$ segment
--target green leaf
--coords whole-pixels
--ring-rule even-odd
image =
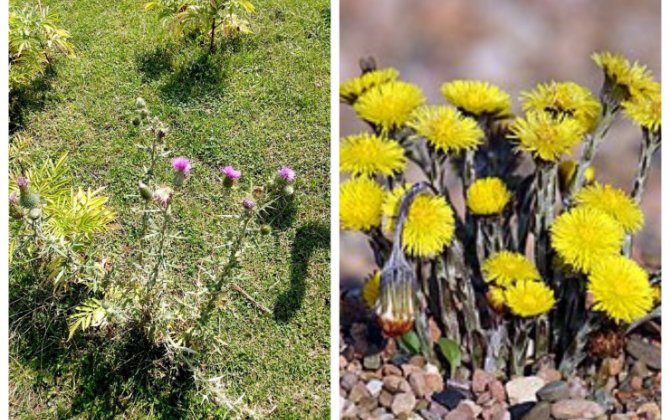
[[[444,337],[438,340],[438,346],[440,350],[443,355],[447,360],[449,364],[450,370],[450,376],[453,378],[455,374],[456,370],[461,364],[461,352],[459,344],[455,341]]]
[[[409,353],[419,353],[421,350],[421,346],[420,341],[418,336],[414,330],[410,330],[399,338],[398,342],[403,349]]]

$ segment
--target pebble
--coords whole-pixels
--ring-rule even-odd
[[[347,392],[351,390],[358,381],[358,376],[354,373],[348,372],[342,376],[340,380],[340,384],[341,388],[347,391]]]
[[[557,370],[553,368],[549,367],[543,367],[538,371],[537,376],[545,380],[545,382],[552,382],[557,381],[562,379],[562,374]]]
[[[626,345],[626,351],[636,359],[645,363],[650,368],[660,370],[661,368],[661,351],[660,347],[651,344],[643,341],[638,337],[629,339]]]
[[[423,373],[423,368],[407,363],[401,366],[402,371],[404,377],[408,378],[411,374],[419,372]]]
[[[493,379],[490,374],[481,369],[476,369],[473,374],[472,381],[472,388],[473,392],[477,393],[481,393],[485,391],[488,385]]]
[[[643,404],[637,409],[636,414],[641,415],[643,414],[647,416],[645,417],[650,420],[661,420],[661,412],[659,406],[655,403],[649,402],[644,404]]]
[[[509,400],[511,404],[517,404],[525,402],[532,402],[537,401],[536,393],[545,385],[545,381],[543,379],[536,376],[528,376],[526,377],[520,377],[510,380],[505,386]]]
[[[606,369],[606,373],[610,376],[617,376],[623,370],[624,364],[624,358],[622,354],[617,358],[608,357],[602,362]]]
[[[440,418],[440,419],[447,415],[449,412],[449,410],[440,404],[434,401],[429,404],[431,405],[430,406],[429,411]]]
[[[405,379],[399,376],[391,375],[393,376],[388,376],[384,377],[383,382],[385,390],[386,388],[390,392],[394,394],[400,392],[410,392],[411,388]]]
[[[358,403],[361,400],[366,397],[370,397],[370,393],[363,382],[358,382],[352,389],[348,397],[349,400],[354,403]]]
[[[438,374],[430,373],[425,375],[425,381],[427,386],[431,393],[437,393],[441,392],[444,388],[444,384],[443,377]]]
[[[432,400],[442,405],[448,409],[451,410],[455,409],[461,401],[465,399],[465,396],[460,392],[456,390],[452,389],[447,389],[443,391],[432,395]]]
[[[551,415],[557,419],[566,419],[593,418],[603,415],[605,411],[600,405],[594,402],[583,399],[572,399],[556,402],[551,406]]]
[[[631,374],[634,375],[638,376],[642,378],[647,378],[651,374],[645,363],[641,361],[636,361],[633,365],[631,369]]]
[[[510,420],[512,419],[511,414],[507,409],[500,409],[492,413],[490,420]]]
[[[379,396],[379,403],[381,406],[389,408],[391,406],[393,399],[393,394],[392,394],[386,390],[382,390],[382,391]]]
[[[371,396],[376,397],[380,395],[383,388],[383,382],[380,380],[371,380],[371,381],[367,383],[366,387],[368,390]]]
[[[554,402],[559,400],[568,399],[570,395],[568,383],[564,381],[555,381],[545,385],[541,389],[537,391],[537,398],[542,401]]]
[[[382,369],[382,374],[385,376],[389,376],[393,375],[398,376],[402,376],[402,370],[396,366],[391,364],[385,364]]]
[[[361,399],[358,403],[359,410],[360,409],[369,412],[373,411],[374,410],[378,407],[378,401],[377,399],[370,396],[371,397],[365,397]]]
[[[418,367],[423,369],[425,367],[426,363],[426,362],[425,358],[421,355],[415,355],[410,358],[409,363],[410,364]]]
[[[402,413],[408,413],[412,411],[416,403],[416,398],[412,393],[406,392],[396,394],[391,405],[391,410],[393,414],[398,415]]]
[[[519,420],[529,413],[536,404],[535,402],[525,402],[510,406],[508,409],[512,420]]]
[[[476,420],[476,414],[471,406],[467,403],[461,402],[454,410],[450,411],[444,419],[445,420]]]
[[[641,377],[637,376],[633,376],[630,381],[631,388],[635,391],[639,391],[642,390],[643,386],[643,381]]]
[[[542,401],[535,405],[521,420],[549,420],[551,417],[551,403],[546,401]]]
[[[381,364],[381,358],[379,354],[372,354],[374,355],[369,355],[364,358],[363,361],[363,367],[368,370],[376,370],[380,368]]]
[[[505,388],[501,381],[497,380],[493,380],[489,385],[489,389],[494,399],[499,402],[505,402],[507,398],[507,394],[506,393]]]
[[[570,392],[570,398],[575,399],[585,399],[589,394],[586,386],[581,379],[576,377],[571,377],[568,381]]]
[[[417,398],[422,398],[428,396],[432,393],[429,389],[427,385],[425,380],[425,376],[423,372],[415,372],[410,375],[408,379],[412,390]]]
[[[340,369],[345,369],[348,364],[347,358],[341,355],[340,354],[339,361],[340,365]]]

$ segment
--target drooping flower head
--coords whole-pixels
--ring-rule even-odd
[[[517,282],[513,285],[505,290],[504,294],[506,304],[514,314],[523,317],[533,317],[547,312],[555,305],[555,299],[553,291],[546,285],[543,282],[526,280]]]
[[[662,117],[661,91],[660,84],[656,83],[654,88],[644,95],[639,95],[632,98],[628,101],[622,103],[625,115],[641,127],[652,132],[659,132],[661,127]]]
[[[407,125],[415,130],[417,136],[425,138],[434,149],[446,153],[458,153],[467,150],[475,149],[482,141],[484,137],[484,133],[473,119],[465,116],[452,108],[444,106],[425,106],[417,109],[413,112],[410,120]]]
[[[410,205],[407,216],[403,226],[402,235],[402,243],[405,250],[409,255],[428,258],[432,257],[440,253],[452,240],[455,228],[454,214],[451,208],[442,196],[431,196],[423,194],[414,199]]]
[[[522,92],[522,105],[524,111],[547,112],[555,117],[570,117],[576,119],[582,126],[585,132],[591,132],[597,125],[600,115],[602,107],[600,103],[592,94],[588,89],[574,82],[557,82],[553,81],[547,84],[539,83],[535,90]]]
[[[425,98],[419,87],[410,83],[399,81],[393,81],[375,87],[370,89],[360,96],[354,105],[354,108],[360,118],[378,126],[385,132],[389,132],[403,126],[409,118],[412,111],[425,102]]]
[[[573,160],[564,160],[559,164],[558,169],[558,174],[561,191],[566,191],[573,181],[574,176],[576,175],[577,163]],[[584,173],[584,185],[591,185],[595,180],[595,170],[592,166],[588,166]]]
[[[490,115],[493,116],[502,116],[511,114],[511,100],[509,94],[498,87],[487,82],[472,80],[455,80],[442,85],[441,91],[446,100],[461,110],[469,114],[476,116]]]
[[[374,308],[377,302],[379,295],[380,289],[381,271],[375,270],[365,281],[362,287],[361,292],[362,298],[369,308]]]
[[[183,157],[177,157],[171,160],[173,169],[177,172],[180,172],[186,175],[190,173],[191,168],[191,164],[189,160],[187,158]]]
[[[513,138],[517,139],[521,149],[544,161],[555,162],[564,154],[569,154],[574,146],[580,142],[584,133],[583,125],[574,118],[564,117],[556,118],[545,112],[536,112],[532,111],[526,114],[526,118],[517,118],[510,128]]]
[[[467,191],[467,206],[474,215],[493,215],[501,213],[511,198],[511,194],[501,179],[496,177],[479,178],[471,185]]]
[[[173,191],[171,187],[165,186],[161,186],[154,191],[153,195],[153,199],[156,204],[161,207],[165,208],[169,207],[169,206],[172,201],[173,195]]]
[[[397,186],[390,191],[385,191],[382,207],[382,214],[384,217],[384,231],[391,234],[395,229],[395,223],[400,211],[400,205],[402,198],[411,187],[411,184],[407,183],[406,184]]]
[[[290,182],[289,183],[294,181],[296,176],[296,172],[291,168],[287,166],[282,166],[278,171],[278,176],[286,182]]]
[[[340,205],[339,203],[340,223],[343,230],[368,231],[373,228],[380,226],[381,222],[381,207],[383,199],[383,190],[381,186],[373,180],[365,177],[351,179],[344,182],[340,185]]]
[[[486,282],[492,282],[498,286],[507,287],[518,281],[522,281],[529,280],[534,281],[542,279],[535,265],[524,255],[519,253],[504,250],[497,253],[488,258],[483,264],[482,269]]]
[[[607,214],[616,220],[627,233],[631,234],[639,231],[642,227],[644,223],[644,215],[638,204],[623,190],[615,188],[610,185],[604,185],[597,184],[583,188],[576,196],[575,201],[578,205],[597,209]]]
[[[502,311],[504,308],[506,303],[505,296],[505,290],[500,287],[492,286],[494,287],[489,287],[487,294],[486,293],[487,300],[491,307],[497,311]]]
[[[380,137],[372,134],[362,133],[362,134],[345,137],[340,146],[340,171],[349,172],[355,176],[361,175],[370,176],[381,174],[385,176],[392,176],[396,173],[402,172],[405,168],[405,159],[404,150],[398,142]]]
[[[398,71],[393,68],[385,68],[387,69],[375,70],[367,72],[358,77],[352,78],[345,81],[340,85],[340,101],[344,103],[354,104],[360,96],[370,89],[388,82],[395,81],[398,76]]]
[[[598,209],[587,207],[576,207],[558,217],[550,228],[551,234],[551,243],[553,248],[564,261],[579,271],[589,273],[597,263],[605,257],[618,254],[623,244],[625,233],[620,224],[610,216]]]
[[[634,261],[625,257],[617,255],[605,257],[594,266],[588,278],[588,290],[592,295],[594,303],[592,309],[605,312],[609,317],[617,322],[630,323],[643,316],[653,307],[653,292],[646,272]]]
[[[255,207],[255,203],[252,199],[248,198],[244,198],[243,200],[242,198],[242,203],[243,207],[247,210],[250,210],[254,208]]]
[[[635,96],[643,95],[650,90],[654,89],[655,82],[651,71],[645,66],[636,62],[630,63],[622,54],[614,54],[610,52],[593,53],[592,58],[599,67],[603,70],[605,77],[606,90],[609,90],[617,102],[627,100]]]

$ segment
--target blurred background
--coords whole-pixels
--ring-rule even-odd
[[[512,95],[516,112],[520,114],[519,91],[534,88],[538,82],[572,80],[589,88],[597,95],[603,80],[602,74],[590,58],[591,52],[605,50],[621,53],[648,66],[660,82],[661,50],[661,0],[598,0],[340,0],[340,77],[342,81],[360,74],[358,59],[365,56],[374,56],[380,68],[391,66],[398,69],[402,78],[422,87],[429,103],[445,104],[439,90],[442,83],[455,78],[480,79],[496,84]],[[595,165],[598,179],[630,191],[637,162],[641,135],[639,129],[620,117],[609,133],[596,158]],[[649,267],[660,266],[661,238],[661,156],[658,152],[642,203],[646,219],[645,229],[635,237],[634,257]],[[360,280],[375,267],[364,236],[358,233],[341,232],[341,279]],[[366,129],[349,106],[341,105],[340,135],[346,136]]]

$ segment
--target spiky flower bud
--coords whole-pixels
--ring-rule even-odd
[[[283,191],[284,195],[288,196],[292,196],[294,193],[294,186],[292,185],[286,185],[283,189]]]
[[[265,224],[261,226],[260,231],[262,235],[269,235],[272,231],[272,229],[270,225]]]
[[[229,166],[224,167],[220,169],[222,173],[225,176],[224,181],[224,186],[228,188],[232,187],[235,183],[241,176],[241,171],[236,170],[233,166],[227,165]]]
[[[19,203],[19,199],[16,192],[12,192],[12,193],[9,197],[9,212],[11,217],[15,219],[22,219],[24,216],[24,211]]]
[[[247,210],[252,210],[255,206],[255,202],[249,198],[244,198],[242,201],[242,203],[243,207]]]
[[[135,126],[139,126],[141,122],[140,118],[136,116],[132,120],[132,124]]]
[[[145,100],[141,97],[137,97],[139,98],[136,98],[135,105],[137,109],[141,109],[146,108],[147,105]]]
[[[35,208],[31,208],[29,212],[29,218],[33,220],[36,220],[40,218],[42,214],[42,210],[38,207],[33,207]]]
[[[159,140],[161,140],[166,137],[167,133],[167,128],[161,126],[156,129],[156,135]]]
[[[149,110],[145,108],[143,108],[139,110],[140,117],[143,119],[146,119],[149,115]]]
[[[148,202],[152,199],[152,192],[150,188],[144,183],[141,181],[138,182],[138,187],[140,194],[140,195],[144,200]]]
[[[38,193],[30,192],[29,187],[29,181],[25,177],[21,176],[17,180],[17,184],[20,191],[19,202],[21,206],[27,209],[31,209],[39,206],[40,202],[40,196]]]

